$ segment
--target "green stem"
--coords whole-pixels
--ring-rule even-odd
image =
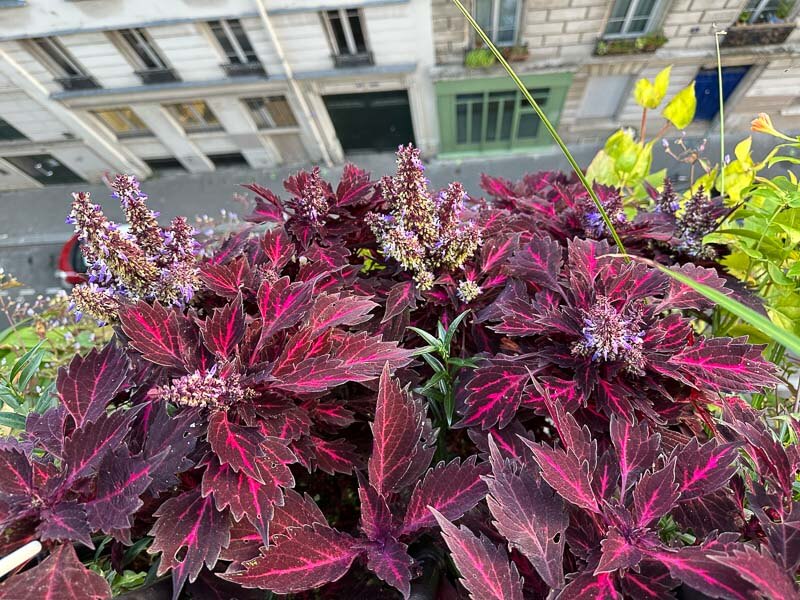
[[[720,35],[726,35],[726,31],[716,31],[715,25],[715,40],[717,64],[719,102],[720,130],[720,195],[724,198],[725,188],[725,183],[724,176],[725,164],[724,159],[725,155],[724,124],[724,110],[723,91],[722,68],[721,63],[720,44],[719,39]]]
[[[509,75],[538,116],[543,124],[563,153],[575,173],[593,201],[620,252],[626,260],[630,259],[614,227],[612,222],[591,185],[564,142],[544,112],[529,92],[524,84],[511,67],[491,40],[465,7],[460,0],[452,0],[467,20]]]

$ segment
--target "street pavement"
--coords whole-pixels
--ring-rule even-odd
[[[118,204],[110,198],[108,189],[101,184],[47,186],[42,189],[0,193],[0,266],[23,282],[23,287],[12,290],[9,294],[22,296],[54,292],[62,286],[54,273],[60,248],[71,235],[71,227],[65,223],[73,191],[88,190],[110,218],[119,221],[122,217]],[[238,214],[247,213],[246,201],[251,195],[239,184],[257,182],[281,194],[283,179],[300,168],[296,167],[266,170],[256,170],[244,168],[221,168],[214,172],[201,174],[165,173],[144,182],[142,186],[149,196],[149,206],[160,213],[160,221],[165,223],[178,214],[192,217],[205,214],[219,216],[221,208]],[[569,169],[568,163],[557,148],[545,148],[534,152],[500,157],[485,157],[457,160],[427,160],[426,174],[435,188],[442,188],[452,181],[461,181],[470,195],[481,196],[479,183],[481,172],[516,180],[527,172],[554,169]],[[394,155],[390,153],[354,155],[348,159],[371,172],[374,178],[394,172]],[[661,147],[655,149],[654,170],[666,167],[671,174],[684,173],[686,168],[665,155]],[[575,159],[583,166],[587,165],[598,149],[597,145],[571,146]],[[756,136],[754,143],[754,157],[764,156],[773,142],[766,136]],[[335,183],[341,171],[340,166],[322,170],[325,178]],[[705,155],[711,158],[719,155],[718,146],[708,143]],[[731,150],[736,140],[728,140]]]

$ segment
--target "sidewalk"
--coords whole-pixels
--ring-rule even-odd
[[[251,193],[239,186],[244,183],[257,182],[284,196],[282,182],[287,176],[297,171],[299,166],[265,171],[242,168],[221,168],[214,172],[198,174],[172,173],[154,177],[144,182],[142,187],[149,195],[149,207],[161,212],[160,220],[165,223],[177,215],[195,216],[205,214],[216,216],[222,208],[241,214],[244,208],[242,204],[233,200],[234,194],[252,197]],[[42,189],[0,193],[0,249],[34,245],[63,243],[69,236],[72,228],[63,222],[69,210],[72,191],[89,190],[109,217],[115,220],[123,219],[118,204],[110,199],[108,189],[102,184],[72,184],[46,187]],[[568,163],[557,147],[536,150],[530,153],[499,157],[482,157],[459,160],[428,160],[426,173],[435,188],[441,188],[453,181],[461,181],[470,195],[482,195],[479,183],[481,172],[516,180],[527,172],[555,169],[569,170]],[[371,172],[374,179],[394,172],[394,155],[390,153],[349,156],[350,161]],[[660,147],[655,147],[653,171],[666,167],[671,174],[688,172],[687,168],[666,156]],[[585,168],[600,147],[596,145],[572,145],[571,149],[578,163]],[[773,146],[773,140],[766,135],[754,135],[753,154],[758,161]],[[323,176],[336,186],[342,166],[323,169]],[[704,154],[712,160],[719,155],[718,145],[710,140]],[[728,139],[726,146],[731,155],[737,139]],[[783,173],[787,167],[779,165],[771,170],[771,174]]]
[[[148,205],[154,210],[161,212],[160,221],[166,224],[173,216],[217,215],[222,208],[241,214],[243,205],[233,200],[235,193],[252,197],[252,193],[239,186],[244,183],[257,182],[285,197],[282,182],[301,167],[290,167],[266,171],[243,168],[221,168],[214,172],[198,174],[169,173],[143,181],[142,188],[149,196]],[[64,224],[73,191],[89,191],[112,220],[123,219],[118,204],[110,199],[108,189],[102,184],[71,184],[45,187],[40,189],[0,193],[0,248],[59,243],[65,241],[71,235],[71,226]],[[546,148],[530,154],[490,158],[481,157],[456,161],[428,160],[426,173],[435,188],[440,188],[455,180],[461,181],[470,194],[481,195],[479,186],[480,174],[484,172],[515,179],[525,172],[569,167],[558,149]],[[349,160],[370,172],[375,179],[395,171],[395,157],[391,152],[351,156]],[[573,150],[580,164],[588,164],[597,149],[594,145]],[[342,166],[336,166],[329,169],[322,168],[323,177],[337,185]]]

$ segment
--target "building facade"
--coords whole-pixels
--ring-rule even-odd
[[[672,65],[670,96],[696,79],[697,114],[689,132],[704,136],[718,130],[718,86],[716,68],[715,31],[728,31],[722,39],[723,92],[727,131],[744,132],[757,112],[770,112],[777,126],[794,131],[800,130],[800,32],[795,29],[798,9],[791,0],[540,0],[472,0],[471,9],[479,23],[502,49],[566,140],[574,142],[600,142],[619,127],[640,127],[641,111],[631,96],[637,78],[652,78],[665,66]],[[500,67],[468,68],[469,56],[482,52],[476,36],[451,0],[433,0],[434,38],[437,65],[432,72],[440,120],[440,151],[445,154],[524,151],[548,141],[548,136]]]
[[[223,164],[241,163],[257,169],[305,162],[339,163],[345,152],[394,149],[401,142],[414,141],[427,153],[435,153],[438,134],[432,83],[433,52],[431,4],[426,0],[363,0],[352,2],[305,0],[222,0],[208,3],[194,0],[0,0],[0,191],[83,180],[99,181],[105,173],[125,171],[144,178],[161,169],[184,169],[190,172],[210,171]]]
[[[475,34],[450,0],[0,0],[0,191],[76,181],[98,181],[107,173],[126,171],[144,178],[167,168],[201,173],[228,164],[244,164],[256,169],[304,163],[336,164],[358,151],[393,150],[400,143],[414,141],[427,157],[523,152],[552,143],[534,113],[499,66],[480,67],[481,52]],[[722,50],[726,128],[745,131],[755,112],[768,111],[779,127],[800,131],[800,33],[795,29],[798,8],[791,0],[467,0],[466,5],[515,66],[522,79],[569,142],[598,142],[620,126],[638,127],[641,113],[631,98],[636,79],[653,76],[666,65],[673,65],[670,94],[696,79],[699,112],[691,133],[713,132],[718,126],[714,27],[728,30]]]

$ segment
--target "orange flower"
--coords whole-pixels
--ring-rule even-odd
[[[790,141],[796,141],[796,140],[780,132],[774,127],[770,117],[767,113],[759,113],[758,117],[751,122],[751,130],[754,132],[759,132]]]

